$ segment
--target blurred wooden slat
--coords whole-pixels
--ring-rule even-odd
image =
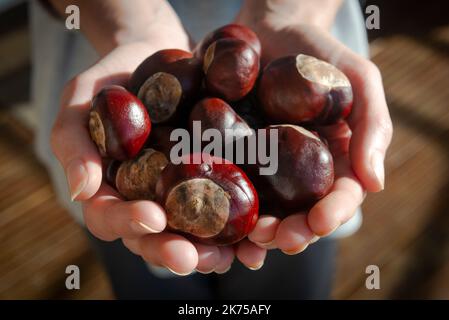
[[[437,51],[421,42],[402,36],[376,40],[376,54],[373,58],[381,70],[395,129],[394,137],[386,161],[387,182],[385,191],[376,195],[369,195],[363,206],[364,216],[364,223],[360,231],[355,235],[342,241],[338,267],[337,281],[334,292],[334,298],[370,299],[411,297],[427,298],[418,288],[422,286],[421,281],[435,285],[435,289],[428,292],[448,293],[449,281],[441,283],[432,282],[433,274],[425,275],[418,270],[425,270],[431,259],[419,259],[425,254],[418,249],[424,233],[431,239],[436,236],[429,232],[441,223],[441,214],[449,212],[448,186],[449,181],[449,90],[447,83],[449,76],[449,56]],[[365,285],[365,267],[371,264],[379,266],[381,271],[381,290],[366,290]],[[432,251],[428,257],[439,263],[444,252]],[[443,238],[439,244],[440,248],[448,248],[449,236]],[[418,265],[413,275],[420,275],[412,279],[407,275]],[[406,292],[410,285],[415,287],[414,293]],[[438,297],[448,299],[449,295],[443,296]]]
[[[395,128],[395,134],[386,162],[387,182],[385,192],[369,196],[363,205],[364,223],[360,231],[353,236],[341,241],[334,297],[339,299],[418,298],[430,298],[449,299],[449,234],[448,226],[449,198],[449,28],[445,27],[414,38],[402,35],[378,39],[373,43],[373,59],[380,67]],[[103,268],[90,248],[83,231],[58,203],[45,170],[33,155],[32,144],[33,135],[5,111],[0,111],[0,299],[44,299],[48,298],[71,299],[113,299],[111,288]],[[20,28],[0,40],[0,77],[10,82],[20,69],[26,74],[29,55],[28,37],[24,28]],[[81,290],[65,290],[65,267],[71,263],[81,267]],[[381,271],[381,290],[366,290],[365,285],[365,267],[371,264],[379,266]],[[1,94],[0,103],[11,94],[8,87],[2,87],[8,94]],[[20,86],[14,90],[24,93],[29,89]]]
[[[32,152],[29,136],[15,120],[3,114],[0,121],[0,232],[0,299],[31,299],[70,298],[73,294],[78,298],[112,299],[112,294],[108,280],[101,266],[91,251],[85,234],[58,203],[45,170],[37,161]],[[82,281],[83,286],[81,291],[70,291],[65,288],[65,267],[72,264],[80,266],[83,276]]]

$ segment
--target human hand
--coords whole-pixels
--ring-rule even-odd
[[[250,26],[257,32],[262,44],[262,64],[282,56],[304,53],[332,63],[346,74],[350,81],[354,92],[354,103],[352,113],[346,121],[319,130],[327,139],[334,158],[335,170],[335,182],[329,194],[315,204],[307,214],[300,213],[289,216],[283,220],[270,216],[261,216],[253,232],[249,235],[249,239],[263,248],[278,248],[288,254],[295,254],[302,251],[320,237],[328,235],[345,222],[351,218],[364,199],[366,192],[378,192],[384,188],[384,158],[392,136],[392,125],[387,106],[380,73],[377,67],[370,61],[356,54],[335,39],[323,28],[306,24],[298,24],[278,27],[264,21],[263,25]]]
[[[164,210],[157,203],[150,201],[124,201],[120,195],[102,179],[102,161],[94,143],[91,141],[87,125],[90,105],[93,96],[104,86],[112,84],[125,85],[131,74],[140,62],[155,51],[157,47],[155,43],[137,42],[117,47],[93,66],[70,81],[63,92],[62,105],[52,132],[52,149],[65,170],[71,192],[72,199],[82,202],[84,220],[89,231],[98,238],[107,241],[111,241],[121,238],[124,244],[133,252],[152,264],[165,267],[180,275],[188,275],[194,270],[205,273],[212,272],[222,273],[229,269],[236,255],[247,267],[257,269],[263,262],[266,252],[247,240],[235,246],[222,247],[208,246],[191,242],[179,235],[164,231],[167,223]]]

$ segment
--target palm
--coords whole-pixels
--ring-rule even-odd
[[[84,167],[89,179],[83,182],[78,171],[71,175],[70,184],[84,186],[75,199],[83,201],[83,212],[86,225],[93,234],[102,240],[111,241],[120,238],[129,249],[151,263],[167,267],[178,274],[188,274],[195,269],[202,272],[223,271],[229,268],[236,255],[247,267],[258,268],[264,260],[266,251],[246,240],[235,247],[222,247],[208,246],[190,242],[182,236],[164,231],[166,224],[165,212],[159,205],[151,201],[123,201],[119,194],[102,179],[102,163],[99,153],[90,139],[86,124],[91,101],[94,94],[107,84],[126,85],[131,73],[144,58],[156,51],[154,47],[147,44],[135,43],[116,48],[92,67],[78,76],[67,85],[64,91],[61,110],[52,132],[52,146],[59,160],[69,169],[75,155],[84,160]]]
[[[352,113],[347,120],[332,126],[318,128],[319,133],[328,141],[329,147],[334,157],[335,173],[335,181],[330,193],[315,204],[306,216],[302,213],[291,215],[281,221],[275,218],[264,216],[250,235],[251,240],[266,248],[279,248],[291,255],[302,251],[319,236],[328,235],[344,222],[351,218],[363,200],[366,191],[378,191],[382,189],[383,183],[372,165],[373,154],[377,152],[384,155],[391,138],[391,122],[385,100],[380,76],[376,68],[372,63],[345,47],[324,30],[316,27],[304,25],[296,25],[276,31],[264,30],[259,34],[262,42],[263,64],[279,57],[301,53],[311,55],[334,64],[348,76],[354,91],[354,104]]]

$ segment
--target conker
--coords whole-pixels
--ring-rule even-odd
[[[259,192],[264,194],[264,197],[277,207],[278,214],[284,215],[308,209],[317,201],[323,197],[329,192],[334,180],[334,172],[333,159],[331,154],[327,147],[316,135],[300,126],[290,125],[273,125],[266,128],[266,138],[269,139],[270,135],[270,130],[277,130],[278,134],[278,165],[277,172],[272,175],[259,175],[254,181]],[[273,143],[273,141],[268,141],[268,143]]]
[[[167,157],[162,153],[153,149],[149,148],[144,150],[134,159],[128,160],[121,163],[113,162],[109,165],[107,172],[107,179],[110,184],[115,187],[120,194],[128,200],[155,200],[155,194],[156,184],[162,171],[168,163]]]
[[[235,140],[252,134],[251,129],[245,121],[235,112],[231,106],[221,99],[217,98],[204,98],[195,105],[190,114],[189,121],[190,130],[192,130],[193,121],[200,121],[202,131],[209,129],[217,129],[222,135],[224,138],[226,130],[232,130],[235,134]]]
[[[244,172],[229,161],[204,154],[186,155],[185,161],[180,164],[169,163],[162,172],[156,187],[156,193],[158,202],[165,207],[169,228],[182,233],[196,241],[206,244],[215,245],[230,245],[243,239],[254,227],[258,217],[259,206],[257,193]],[[202,157],[201,163],[195,164],[193,160],[196,155]]]
[[[205,75],[205,83],[207,91],[211,94],[222,98],[228,101],[236,101],[244,97],[250,92],[254,85],[258,76],[260,65],[259,56],[247,43],[238,39],[228,38],[215,41],[208,48],[205,54],[203,64],[203,68]]]
[[[109,157],[121,161],[132,158],[137,155],[142,148],[151,130],[151,124],[150,119],[143,105],[139,99],[124,88],[119,86],[107,86],[100,91],[93,99],[89,117],[89,129],[91,137],[97,146],[102,157]]]
[[[200,60],[193,57],[192,53],[177,49],[169,49],[159,51],[149,57],[140,64],[134,72],[130,80],[130,88],[136,94],[146,107],[153,123],[157,124],[162,123],[176,122],[179,118],[183,116],[183,109],[187,108],[190,103],[195,100],[200,90],[203,77]],[[184,111],[184,116],[187,116],[188,112]]]
[[[244,41],[249,44],[256,53],[261,57],[261,45],[259,40],[256,34],[252,30],[245,26],[238,24],[228,24],[217,29],[207,35],[196,47],[194,51],[195,56],[201,59],[203,58],[207,49],[211,44],[217,40],[222,39],[231,38],[238,39]]]
[[[235,163],[234,161],[239,153],[246,155],[247,149],[247,139],[244,139],[254,134],[249,125],[235,112],[231,106],[221,99],[217,98],[205,98],[197,103],[192,110],[189,119],[189,123],[190,131],[194,134],[200,134],[196,138],[201,139],[206,129],[216,129],[220,134],[222,150],[220,156]],[[196,133],[193,129],[193,125],[194,121],[199,121],[201,125],[201,131]],[[210,142],[204,141],[202,143],[202,148],[203,152],[207,152],[205,148]],[[245,149],[242,150],[237,148],[237,141],[243,141],[239,145]],[[232,148],[232,154],[226,154],[227,148]]]
[[[261,76],[258,87],[258,95],[259,101],[267,117],[272,121],[278,123],[311,124],[326,125],[335,123],[339,120],[348,117],[352,108],[353,94],[350,82],[343,72],[328,63],[308,55],[300,54],[296,56],[287,56],[273,61],[265,67]]]

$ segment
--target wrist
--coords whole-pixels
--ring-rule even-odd
[[[114,46],[110,49],[113,49],[118,46],[126,45],[132,43],[140,43],[145,44],[154,49],[154,51],[171,48],[175,48],[190,51],[189,40],[189,35],[181,28],[166,28],[161,26],[156,30],[151,29],[141,30],[143,31],[125,28],[119,29],[114,33],[112,42]]]
[[[246,0],[243,5],[241,10],[237,18],[237,22],[244,24],[255,30],[260,32],[273,31],[278,31],[289,27],[293,25],[310,25],[329,30],[334,22],[335,17],[343,0],[250,0]]]

